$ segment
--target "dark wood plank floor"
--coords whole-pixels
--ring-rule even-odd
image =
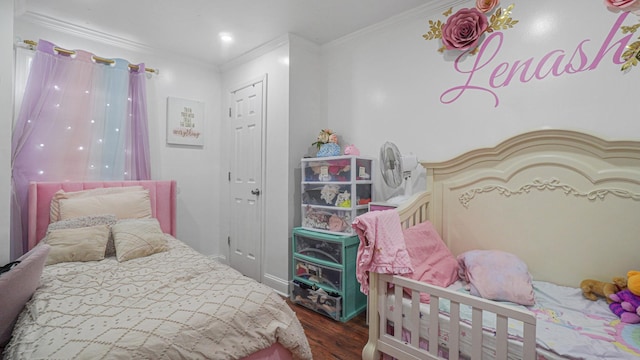
[[[295,312],[301,323],[304,329],[310,345],[314,359],[319,360],[333,359],[348,360],[352,360],[361,359],[362,350],[368,339],[368,327],[366,324],[366,310],[346,323],[339,322],[299,305],[294,304],[287,300],[288,303]]]

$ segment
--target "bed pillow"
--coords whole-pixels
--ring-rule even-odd
[[[149,192],[148,190],[121,193],[98,195],[87,197],[64,199],[59,199],[60,211],[60,219],[63,220],[81,216],[94,215],[114,214],[118,219],[137,218],[150,218],[152,214]]]
[[[495,250],[473,250],[460,254],[457,259],[460,265],[460,277],[469,284],[470,294],[492,300],[507,301],[523,305],[533,305],[535,302],[531,276],[525,263],[515,255],[507,252]]]
[[[51,250],[47,258],[46,265],[50,265],[62,262],[87,261],[97,261],[105,258],[105,252],[110,232],[109,225],[95,225],[95,226],[76,228],[51,230],[44,239],[44,243],[51,246]]]
[[[433,226],[431,222],[427,221],[403,230],[403,234],[407,250],[412,264],[414,268],[414,272],[403,276],[419,281],[442,287],[446,287],[454,283],[458,278],[458,262],[444,243],[438,233]],[[429,295],[422,293],[420,301],[425,303],[429,303]],[[411,290],[404,289],[409,295]]]
[[[52,198],[50,204],[50,222],[52,223],[60,220],[60,213],[59,200],[66,199],[92,196],[126,192],[135,191],[141,191],[145,189],[141,186],[128,186],[124,187],[114,187],[98,188],[79,191],[71,192],[66,192],[62,189],[56,192]]]
[[[43,244],[35,247],[17,260],[21,262],[15,266],[10,270],[0,275],[0,316],[0,350],[6,346],[10,339],[16,321],[20,313],[39,285],[42,272],[46,259],[51,249],[49,245]]]
[[[143,257],[168,250],[167,242],[164,234],[161,229],[158,221],[154,218],[148,219],[131,219],[118,221],[112,228],[113,237],[116,250],[116,257],[119,262],[122,262],[137,258]]]
[[[98,225],[107,225],[109,228],[117,222],[116,216],[112,214],[105,215],[93,215],[77,217],[59,221],[49,224],[47,232],[48,233],[53,230],[78,228],[87,227]],[[113,238],[110,233],[105,252],[105,257],[114,256],[115,254],[115,248]]]

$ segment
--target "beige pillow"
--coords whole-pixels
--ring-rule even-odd
[[[149,219],[135,219],[121,220],[111,227],[116,250],[116,257],[118,261],[122,262],[133,259],[143,257],[168,250],[167,242],[158,222],[154,217]]]
[[[62,189],[56,192],[52,198],[50,204],[50,222],[60,221],[60,211],[59,200],[64,199],[101,195],[144,190],[143,186],[128,186],[126,187],[114,187],[98,188],[72,192],[66,192]]]
[[[99,225],[106,225],[110,227],[117,222],[116,216],[112,214],[106,215],[91,215],[67,219],[55,222],[48,225],[47,233],[53,230],[89,227]],[[114,256],[115,254],[115,248],[112,236],[110,234],[106,248],[105,257]]]
[[[104,259],[106,247],[110,232],[108,225],[96,225],[96,226],[68,229],[59,229],[50,231],[42,242],[51,246],[51,250],[46,261],[46,265],[56,264],[61,262],[84,261],[95,261]]]
[[[64,199],[59,200],[60,210],[60,220],[64,220],[81,216],[114,214],[118,219],[137,218],[150,218],[152,214],[149,194],[148,190],[121,193],[98,195],[87,197]]]

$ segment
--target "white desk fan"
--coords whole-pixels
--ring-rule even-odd
[[[393,204],[399,204],[408,199],[411,195],[412,188],[411,179],[411,172],[417,167],[418,163],[416,156],[411,153],[407,155],[402,155],[395,144],[387,141],[382,146],[380,150],[380,167],[384,181],[390,187],[394,189],[400,187],[404,182],[404,194],[390,198],[385,202]]]

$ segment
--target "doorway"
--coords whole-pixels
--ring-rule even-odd
[[[230,132],[229,137],[231,143],[229,180],[230,186],[230,218],[228,243],[229,249],[229,264],[244,275],[261,282],[262,278],[263,212],[264,203],[263,183],[263,165],[265,108],[264,104],[266,84],[266,74],[265,77],[255,80],[232,91],[229,109]]]

